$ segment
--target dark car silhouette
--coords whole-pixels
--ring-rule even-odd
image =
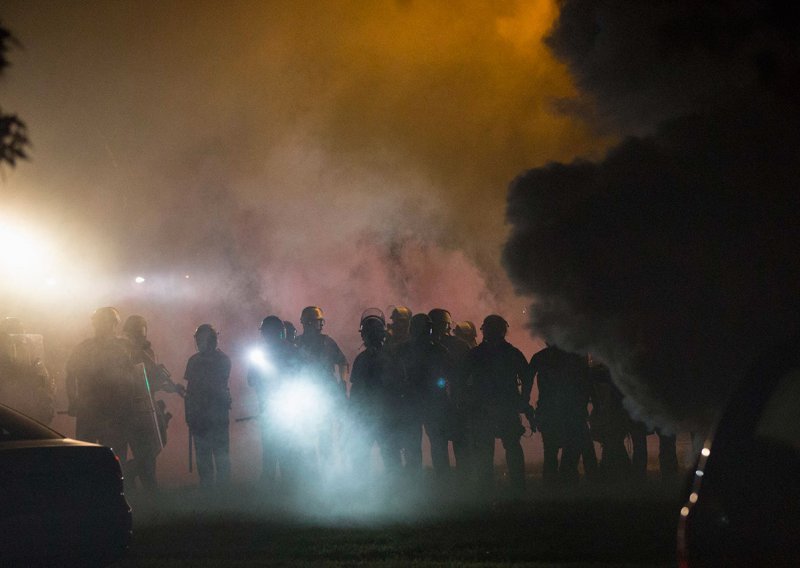
[[[800,562],[800,349],[794,344],[767,354],[753,368],[731,398],[713,436],[705,443],[695,469],[687,502],[681,511],[678,535],[678,555],[680,568],[703,566],[797,566]]]
[[[124,494],[121,469],[117,458],[110,448],[67,438],[11,408],[0,405],[0,556],[2,564],[11,566],[44,565],[101,565],[110,563],[121,556],[129,544],[132,524],[131,511]]]

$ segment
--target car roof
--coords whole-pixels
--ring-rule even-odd
[[[25,440],[43,440],[64,439],[64,436],[33,419],[7,406],[0,404],[0,442],[18,441]]]

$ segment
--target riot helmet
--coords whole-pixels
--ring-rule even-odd
[[[283,321],[275,315],[270,315],[263,319],[259,328],[261,334],[265,341],[275,341],[285,339],[286,333]]]
[[[428,314],[432,323],[432,335],[438,339],[443,337],[449,335],[452,329],[452,316],[448,310],[441,308],[434,308]]]
[[[359,331],[363,341],[367,347],[379,347],[386,341],[386,330],[385,317],[382,311],[377,308],[369,308],[362,313],[361,318]]]
[[[465,320],[457,323],[454,329],[454,335],[467,343],[472,347],[477,346],[477,332],[475,324],[473,322]]]
[[[493,313],[485,318],[480,329],[482,331],[484,340],[491,343],[501,341],[505,338],[509,325],[507,321],[502,317]]]
[[[390,314],[390,318],[392,322],[405,321],[410,321],[412,315],[411,311],[408,307],[404,306],[393,306]]]
[[[308,306],[302,310],[300,319],[304,329],[304,333],[310,330],[321,332],[325,322],[323,310],[316,306]]]
[[[122,330],[125,335],[132,340],[140,342],[146,340],[147,334],[147,322],[143,316],[139,315],[131,315],[124,322]]]
[[[286,340],[293,344],[296,340],[297,336],[297,330],[294,324],[288,320],[284,320],[283,323],[284,324]]]
[[[91,320],[97,336],[113,335],[121,320],[118,310],[116,308],[108,306],[106,307],[98,308],[92,315]]]
[[[194,336],[198,351],[205,353],[212,352],[216,350],[218,343],[218,333],[211,324],[204,323],[197,327]]]
[[[432,323],[430,317],[424,313],[420,313],[413,316],[410,321],[410,332],[411,338],[416,340],[430,338],[432,330]]]
[[[412,314],[411,310],[405,306],[392,306],[390,314],[390,322],[387,327],[394,340],[398,341],[402,341],[408,338],[410,321]]]

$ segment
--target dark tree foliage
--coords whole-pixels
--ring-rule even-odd
[[[9,43],[16,43],[15,39],[7,29],[0,23],[0,72],[10,64],[6,56],[9,49]]]
[[[14,166],[18,159],[27,159],[26,148],[29,144],[25,123],[15,114],[5,114],[0,107],[0,166],[4,163]],[[12,45],[18,45],[18,43],[9,31],[0,22],[0,75],[9,64],[7,54]]]

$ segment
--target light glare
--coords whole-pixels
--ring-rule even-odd
[[[263,350],[258,348],[254,348],[249,353],[248,357],[249,361],[263,372],[269,374],[273,374],[276,370],[274,364],[269,359]]]
[[[39,235],[21,224],[4,219],[0,219],[0,249],[2,253],[0,257],[0,276],[4,284],[10,284],[18,290],[30,290],[46,279],[53,269],[54,254],[50,243]]]
[[[297,377],[283,383],[268,402],[268,417],[276,427],[299,442],[314,444],[314,434],[324,422],[329,412],[331,402],[325,390],[313,381],[305,378]]]

